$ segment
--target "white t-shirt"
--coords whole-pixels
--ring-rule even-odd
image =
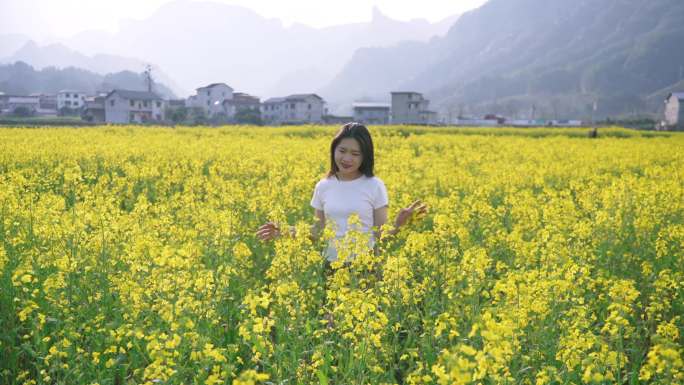
[[[333,220],[336,232],[335,239],[342,239],[347,231],[347,221],[350,215],[357,214],[361,223],[361,232],[370,233],[370,248],[374,246],[374,238],[371,230],[374,222],[374,210],[388,205],[388,195],[384,183],[377,177],[368,177],[364,175],[356,179],[349,181],[338,180],[335,175],[321,180],[316,184],[311,202],[313,208],[323,211],[327,220]],[[330,261],[337,261],[337,251],[331,241],[326,252],[326,258]]]

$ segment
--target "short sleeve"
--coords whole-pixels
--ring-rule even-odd
[[[323,210],[323,203],[321,195],[321,182],[318,182],[315,187],[312,198],[310,204],[312,207],[318,210]]]
[[[388,205],[389,201],[388,199],[388,195],[385,184],[379,179],[375,179],[377,180],[377,185],[374,196],[372,201],[373,209],[381,208]]]

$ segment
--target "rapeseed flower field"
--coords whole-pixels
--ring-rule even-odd
[[[323,264],[324,239],[314,242],[304,235],[263,244],[253,234],[266,221],[294,224],[303,235],[314,220],[309,203],[314,185],[327,170],[330,140],[338,127],[225,127],[218,128],[104,127],[86,128],[0,129],[0,384],[189,384],[683,384],[684,376],[684,135],[634,132],[618,128],[599,129],[599,139],[586,139],[585,129],[480,129],[371,127],[376,147],[376,174],[386,182],[390,199],[390,217],[417,198],[429,204],[429,214],[405,227],[375,255],[359,250],[351,266],[337,266],[326,276]]]

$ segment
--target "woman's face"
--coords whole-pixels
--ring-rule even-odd
[[[354,179],[360,176],[361,173],[359,169],[363,161],[363,155],[359,144],[357,140],[353,138],[343,138],[335,149],[334,156],[335,163],[338,169],[338,177],[342,177],[342,179]]]

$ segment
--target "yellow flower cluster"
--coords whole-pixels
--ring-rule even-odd
[[[368,234],[351,231],[336,244],[341,261],[325,266],[323,254],[334,233],[329,225],[315,242],[308,237],[315,219],[309,203],[314,185],[327,172],[330,141],[337,127],[105,127],[0,129],[0,153],[0,383],[5,384],[388,384],[527,384],[684,383],[684,136],[673,133],[652,133],[605,127],[597,139],[587,139],[584,129],[511,129],[371,127],[375,146],[376,173],[388,187],[391,217],[418,198],[429,204],[428,216],[410,221],[396,236],[379,241],[376,251],[368,249]],[[295,235],[260,244],[254,235],[257,228],[267,221],[295,226]]]

